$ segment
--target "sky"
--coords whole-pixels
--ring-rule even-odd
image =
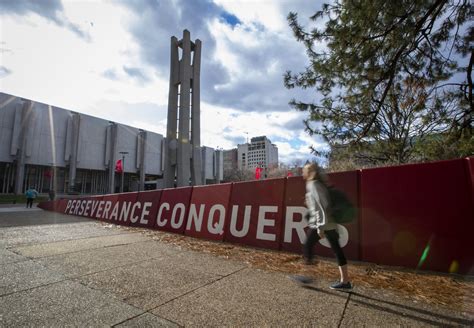
[[[6,93],[148,130],[165,135],[169,81],[170,41],[171,35],[181,39],[184,28],[190,31],[192,40],[202,40],[201,79],[201,141],[203,145],[215,148],[230,149],[254,136],[266,135],[279,148],[279,160],[287,164],[311,158],[309,146],[321,149],[327,147],[322,140],[307,135],[302,122],[306,115],[291,108],[288,103],[291,99],[310,100],[318,96],[311,90],[286,90],[283,84],[283,74],[288,70],[296,72],[302,71],[308,63],[304,47],[295,40],[285,18],[290,11],[296,11],[303,22],[322,6],[322,1],[278,0],[133,0],[100,1],[96,0],[0,0],[0,91]]]

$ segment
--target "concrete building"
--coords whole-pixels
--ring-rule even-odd
[[[115,163],[123,157],[119,152],[126,152],[124,164],[124,191],[143,190],[145,181],[149,179],[157,179],[162,176],[162,161],[163,135],[97,118],[6,94],[0,92],[0,192],[22,194],[29,185],[35,188],[41,193],[53,189],[58,193],[74,192],[88,194],[110,193],[118,191],[120,184],[120,175],[115,172]]]
[[[223,152],[219,150],[215,150],[212,148],[203,146],[201,150],[202,152],[202,175],[204,179],[205,184],[209,184],[218,183],[223,179]]]
[[[229,150],[224,150],[223,153],[223,169],[225,172],[228,171],[233,171],[238,169],[238,150],[239,149],[236,148]]]
[[[237,149],[237,153],[238,157],[237,159],[238,165],[238,169],[245,169],[249,166],[246,165],[248,164],[247,159],[249,144],[247,143],[243,144],[238,144]]]
[[[162,174],[165,160],[164,151],[165,141],[162,135],[152,132],[29,100],[6,94],[0,92],[0,193],[14,193],[21,194],[31,185],[41,193],[45,193],[52,189],[59,193],[101,194],[119,192],[122,175],[115,172],[116,161],[123,158],[121,152],[127,153],[124,157],[124,191],[131,191],[166,188]],[[207,147],[199,147],[200,159],[204,164],[199,174],[206,179],[202,183],[219,183],[223,178],[223,152]]]
[[[273,166],[278,165],[278,149],[276,145],[272,144],[270,140],[265,136],[261,136],[252,138],[250,143],[238,145],[237,152],[237,163],[239,169],[252,169],[258,166],[268,168]]]

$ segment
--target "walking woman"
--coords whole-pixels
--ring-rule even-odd
[[[316,163],[305,164],[303,171],[303,177],[306,181],[306,204],[308,211],[307,215],[309,228],[307,232],[306,240],[304,246],[304,257],[307,264],[312,264],[314,259],[314,253],[313,249],[315,244],[321,239],[326,238],[335,254],[338,262],[340,274],[340,281],[330,286],[331,289],[342,290],[352,290],[352,285],[349,278],[346,259],[343,251],[339,243],[339,236],[337,230],[337,224],[333,221],[329,212],[329,196],[327,188],[325,186],[324,176],[322,171]]]
[[[38,195],[38,193],[34,188],[30,187],[25,193],[27,199],[26,206],[27,207],[32,208],[33,203],[35,199]]]

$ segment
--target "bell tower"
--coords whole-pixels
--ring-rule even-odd
[[[166,140],[165,147],[165,156],[164,179],[166,188],[203,184],[201,173],[200,120],[200,76],[201,42],[198,38],[192,43],[189,30],[183,30],[183,38],[179,41],[175,36],[171,37],[170,76],[168,108]]]

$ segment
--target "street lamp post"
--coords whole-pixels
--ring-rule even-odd
[[[124,187],[124,180],[125,162],[125,155],[126,155],[129,153],[125,151],[121,151],[120,154],[122,154],[122,164],[121,181],[120,191],[122,194]]]
[[[49,196],[50,200],[54,200],[55,199],[56,191],[55,192],[56,187],[56,183],[55,178],[56,180],[55,171],[55,167],[53,162],[50,162],[49,165],[50,165],[49,182]]]
[[[53,167],[54,163],[49,163],[50,167],[49,178],[49,190],[51,191],[53,187],[53,169],[54,171]]]

